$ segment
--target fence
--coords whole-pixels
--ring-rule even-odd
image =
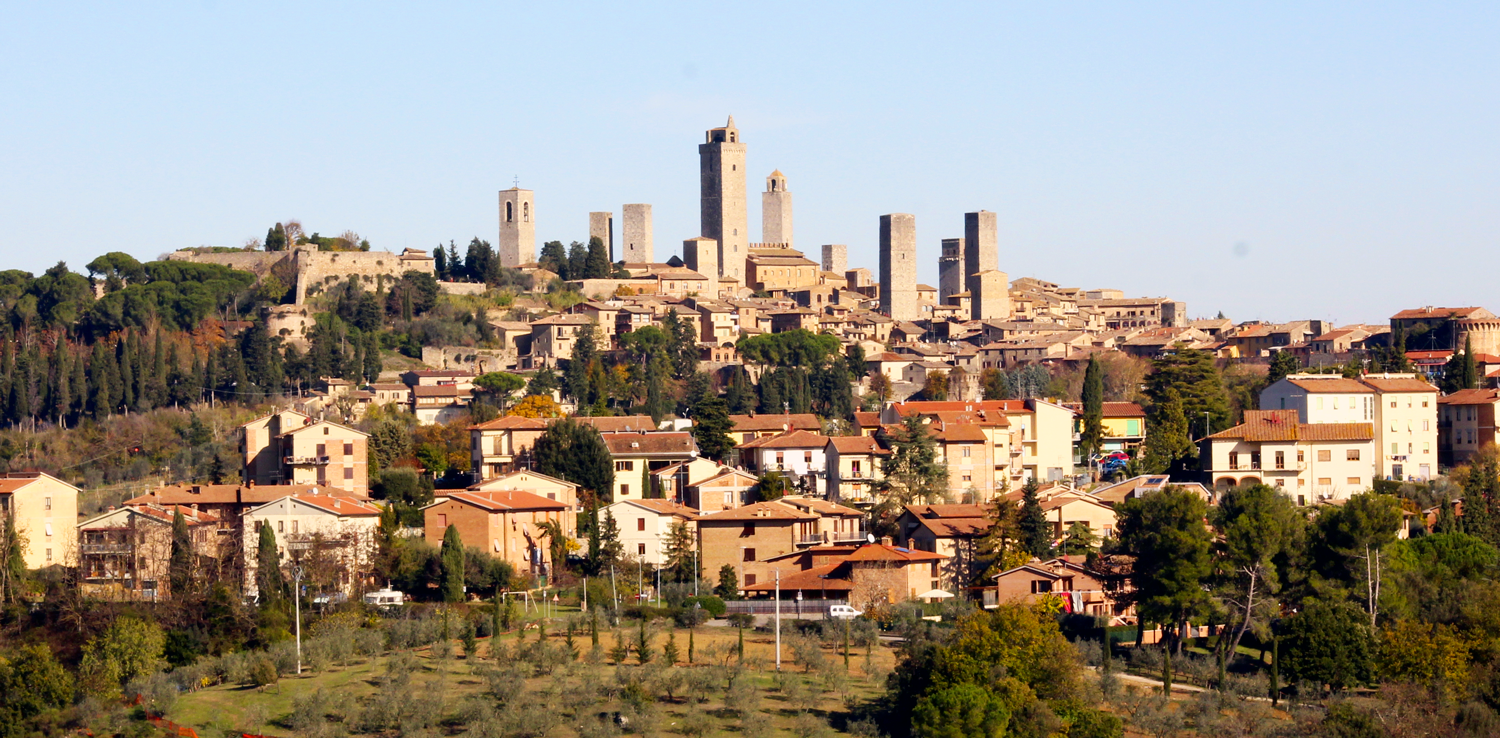
[[[814,616],[825,617],[831,605],[846,605],[848,601],[837,599],[805,599],[801,600],[785,599],[780,602],[780,610],[782,617],[798,618]],[[740,614],[770,615],[775,613],[777,604],[776,600],[732,600],[725,602],[726,614]]]

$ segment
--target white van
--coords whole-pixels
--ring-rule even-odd
[[[860,616],[864,613],[848,605],[833,605],[829,607],[828,617],[832,619],[852,619]]]
[[[368,593],[364,595],[363,602],[367,605],[379,607],[394,607],[402,605],[405,601],[405,597],[402,592],[388,588],[385,588],[377,591]]]

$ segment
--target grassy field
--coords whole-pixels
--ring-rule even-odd
[[[652,660],[642,667],[634,651],[618,665],[614,658],[616,632],[601,632],[599,651],[593,651],[588,632],[573,636],[578,659],[567,658],[563,633],[548,632],[546,649],[537,650],[538,632],[528,631],[520,648],[515,633],[479,640],[474,656],[464,656],[458,641],[388,654],[301,676],[287,676],[271,687],[213,686],[181,696],[168,716],[207,737],[223,735],[232,730],[278,736],[307,735],[614,735],[623,720],[632,732],[649,735],[819,735],[845,728],[848,709],[879,694],[896,657],[890,647],[853,648],[847,672],[839,646],[797,639],[784,629],[782,672],[776,673],[774,635],[746,630],[744,662],[737,657],[738,632],[732,628],[701,626],[692,632],[694,664],[687,664],[689,631],[658,625],[650,637]],[[637,623],[625,623],[618,633],[632,649],[639,635]],[[662,655],[670,634],[679,653],[677,664],[668,667]],[[793,643],[803,652],[805,664],[793,659]]]

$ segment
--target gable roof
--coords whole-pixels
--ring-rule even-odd
[[[482,480],[466,489],[473,491],[485,491],[505,489],[502,485],[509,484],[515,484],[515,480],[530,477],[542,482],[554,484],[565,487],[580,488],[578,484],[530,470],[523,469]],[[518,489],[518,487],[511,487],[511,489]]]
[[[863,512],[828,501],[815,498],[795,496],[778,498],[774,502],[793,507],[808,512],[817,514],[821,516],[864,516]]]
[[[732,522],[737,523],[749,521],[768,521],[791,522],[816,520],[819,516],[802,512],[786,505],[781,505],[774,502],[763,501],[741,507],[722,511],[700,517],[699,521],[700,525],[707,523]]]
[[[1357,380],[1344,378],[1340,376],[1316,377],[1291,376],[1286,378],[1287,382],[1309,393],[1332,394],[1367,394],[1371,392],[1371,388]]]
[[[971,517],[925,518],[919,517],[915,520],[920,526],[932,532],[936,538],[970,538],[984,535],[989,531],[993,524],[987,517]]]
[[[1305,424],[1298,422],[1298,413],[1294,410],[1246,410],[1242,424],[1209,436],[1213,440],[1240,440],[1252,442],[1337,441],[1351,441],[1372,440],[1374,436],[1373,425],[1369,423],[1339,423]]]
[[[816,415],[808,413],[796,414],[752,414],[745,415],[729,415],[732,426],[731,432],[774,431],[783,431],[789,428],[814,431],[821,430],[821,424]]]
[[[904,511],[914,517],[928,519],[951,518],[983,518],[988,516],[988,507],[980,504],[963,503],[965,504],[916,504],[904,506]]]
[[[799,429],[795,429],[772,436],[759,438],[740,444],[739,448],[767,448],[771,449],[784,448],[809,448],[822,449],[826,448],[829,437]]]
[[[886,455],[892,453],[881,447],[874,436],[833,436],[828,439],[829,445],[833,447],[841,454],[863,454]]]
[[[509,415],[482,423],[469,426],[469,430],[478,430],[482,431],[493,430],[545,430],[548,426],[546,422],[540,419],[530,418],[519,416]]]
[[[1472,405],[1493,404],[1500,401],[1500,390],[1490,389],[1464,389],[1439,398],[1438,403],[1442,405]]]
[[[688,520],[696,520],[700,514],[696,509],[679,503],[674,500],[654,498],[650,499],[632,499],[622,500],[620,504],[626,504],[641,508],[658,515],[668,515]]]
[[[141,504],[152,503],[168,505],[219,504],[247,504],[256,505],[276,500],[291,494],[300,494],[334,490],[322,488],[315,485],[276,485],[204,484],[181,484],[177,485],[165,485],[143,495],[124,501],[124,504]]]
[[[471,505],[490,512],[530,511],[535,510],[566,510],[567,506],[562,502],[551,500],[529,492],[516,490],[474,491],[453,492],[446,501],[437,501],[424,507],[423,510],[448,501]]]
[[[1380,392],[1437,393],[1438,389],[1424,380],[1415,377],[1383,376],[1367,376],[1362,379],[1364,384]]]
[[[867,544],[862,546],[849,556],[845,561],[856,562],[894,561],[906,563],[911,562],[934,561],[949,559],[947,555],[884,544]]]
[[[575,422],[592,426],[602,433],[612,432],[651,431],[657,430],[657,426],[648,415],[632,415],[630,416],[592,416],[574,417]]]
[[[687,432],[617,432],[600,434],[613,456],[677,454],[697,454],[697,446],[692,434]]]

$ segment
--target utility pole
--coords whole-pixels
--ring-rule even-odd
[[[303,574],[303,568],[299,565],[293,567],[294,587],[295,627],[297,666],[296,673],[300,676],[302,668],[302,647],[300,633],[300,597],[301,591],[300,584]]]
[[[781,629],[780,584],[779,567],[775,572],[775,627],[776,649],[776,669],[779,673],[781,669]]]

